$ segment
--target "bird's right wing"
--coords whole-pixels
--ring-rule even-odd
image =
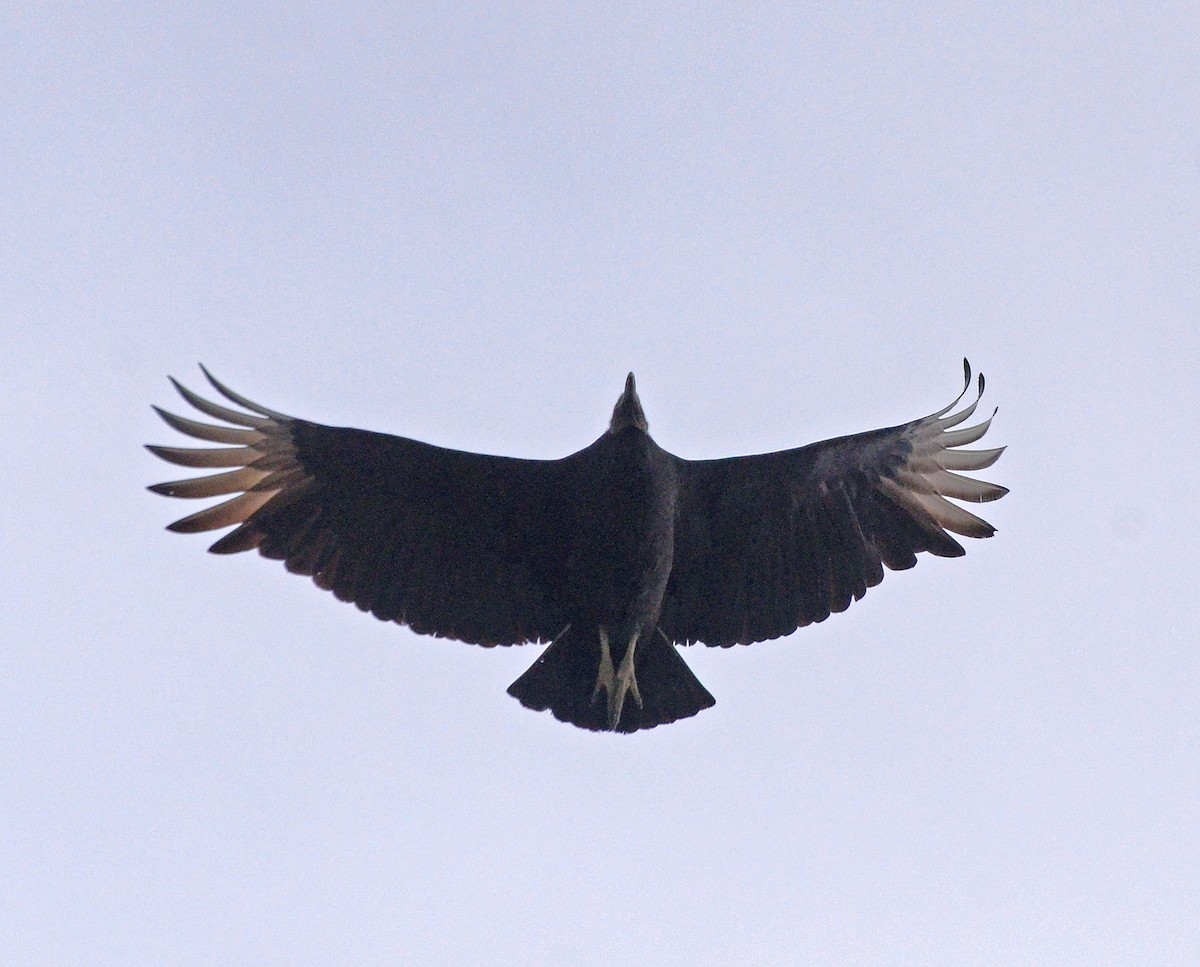
[[[216,554],[257,549],[264,557],[284,561],[288,571],[311,576],[316,584],[382,619],[406,624],[415,631],[486,645],[549,640],[568,623],[557,595],[567,541],[558,531],[571,517],[561,505],[570,461],[526,460],[456,451],[394,436],[303,421],[255,404],[221,384],[204,370],[214,389],[249,413],[211,402],[175,383],[182,396],[199,411],[234,426],[209,425],[155,409],[172,428],[201,440],[232,445],[219,448],[148,447],[171,464],[207,469],[228,468],[225,472],[152,486],[154,493],[186,498],[238,495],[174,522],[169,529],[186,534],[239,525],[210,548]]]
[[[949,532],[982,539],[995,533],[990,524],[946,499],[986,502],[1007,494],[1006,488],[958,474],[991,466],[1004,449],[962,450],[985,435],[992,419],[971,427],[954,430],[972,415],[980,399],[950,416],[954,403],[925,418],[898,426],[834,439],[793,450],[716,460],[677,462],[679,479],[674,562],[658,625],[672,642],[728,646],[775,638],[844,610],[884,577],[884,566],[894,570],[912,567],[920,551],[950,558],[965,552]],[[969,387],[971,370],[964,360],[965,381]]]

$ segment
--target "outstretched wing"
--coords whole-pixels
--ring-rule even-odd
[[[985,435],[992,418],[969,428],[953,429],[974,414],[979,398],[956,414],[947,415],[963,396],[931,416],[899,426],[830,440],[797,449],[752,456],[704,461],[680,461],[674,564],[659,624],[673,642],[729,646],[779,637],[845,609],[883,579],[884,566],[894,570],[912,568],[920,551],[951,558],[966,553],[949,532],[975,538],[991,537],[994,527],[945,498],[983,503],[1003,496],[1008,489],[954,472],[987,468],[1005,449],[961,450]],[[966,386],[970,384],[970,368],[964,359]],[[977,393],[985,388],[981,374]]]
[[[312,576],[316,584],[379,618],[409,625],[414,631],[488,645],[551,639],[567,623],[559,597],[565,541],[558,532],[569,517],[564,513],[569,463],[518,459],[449,450],[396,436],[306,422],[263,407],[229,390],[204,370],[216,391],[249,413],[210,402],[172,380],[184,399],[203,413],[233,426],[196,422],[154,408],[169,426],[198,439],[232,446],[196,449],[149,445],[154,454],[178,466],[232,470],[153,486],[151,491],[172,497],[201,498],[238,494],[230,499],[176,521],[168,529],[185,534],[238,525],[209,549],[218,554],[256,549],[267,558],[284,561],[289,572]]]

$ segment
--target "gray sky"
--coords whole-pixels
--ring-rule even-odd
[[[1,14],[0,285],[6,446],[0,665],[0,953],[21,964],[361,963],[366,964],[1194,964],[1200,956],[1200,662],[1196,642],[1200,205],[1200,19],[1193,5],[927,5],[887,11],[852,4],[654,5],[582,5],[39,5]],[[962,355],[986,372],[999,414],[988,441],[1011,449],[986,476],[1013,489],[987,512],[999,536],[888,579],[848,612],[779,642],[686,654],[718,705],[695,718],[636,736],[590,735],[523,709],[503,691],[538,653],[532,648],[486,651],[377,623],[255,556],[219,559],[161,528],[186,508],[142,488],[178,474],[139,449],[142,442],[178,442],[147,405],[179,407],[164,374],[199,384],[198,359],[250,398],[312,420],[385,430],[466,449],[556,458],[597,437],[631,368],[659,443],[690,458],[781,448],[921,417],[958,392]]]

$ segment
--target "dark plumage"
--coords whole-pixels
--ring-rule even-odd
[[[168,529],[186,534],[238,525],[210,548],[215,554],[255,550],[381,619],[408,625],[415,631],[488,646],[550,641],[550,645],[508,691],[523,704],[587,729],[632,732],[695,714],[715,703],[674,647],[695,642],[725,646],[775,638],[847,608],[890,570],[910,568],[921,551],[952,558],[965,552],[949,532],[982,539],[995,533],[989,524],[946,499],[980,502],[1001,498],[1007,489],[954,472],[988,468],[1004,450],[961,450],[985,434],[991,418],[971,428],[953,429],[971,416],[980,400],[947,417],[954,404],[914,422],[774,453],[703,461],[678,459],[652,441],[631,373],[607,431],[589,447],[561,460],[528,460],[460,452],[389,435],[311,423],[259,406],[225,387],[204,370],[211,385],[241,411],[209,402],[172,380],[184,399],[202,413],[233,426],[199,423],[154,408],[169,425],[185,434],[226,447],[198,449],[152,446],[147,449],[170,463],[225,472],[150,487],[155,493],[186,498],[238,495],[175,522]]]

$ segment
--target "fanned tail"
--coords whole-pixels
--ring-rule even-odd
[[[507,692],[528,708],[539,711],[550,710],[557,719],[592,731],[609,731],[606,696],[597,692],[596,684],[601,658],[599,629],[570,626],[556,638],[526,672],[508,688]],[[686,718],[714,705],[716,701],[694,675],[674,646],[655,630],[638,643],[635,653],[636,677],[642,705],[629,696],[624,702],[615,731],[629,733]]]

